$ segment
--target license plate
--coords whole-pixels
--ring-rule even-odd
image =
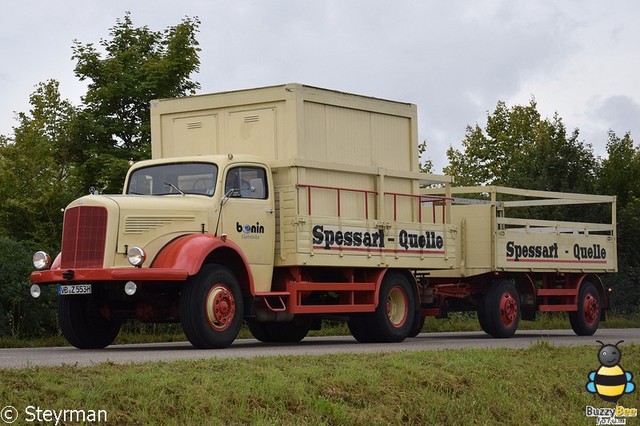
[[[92,286],[89,284],[77,284],[75,285],[58,285],[58,295],[62,296],[71,295],[75,295],[92,294]]]

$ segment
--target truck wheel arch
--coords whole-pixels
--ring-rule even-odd
[[[151,264],[151,268],[162,268],[181,269],[187,271],[189,276],[194,276],[199,272],[203,265],[213,263],[223,264],[235,274],[244,295],[254,294],[254,286],[253,277],[247,260],[241,249],[233,242],[229,240],[225,241],[210,234],[191,234],[178,237],[167,244],[161,249]]]

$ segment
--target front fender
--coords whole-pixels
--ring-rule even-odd
[[[240,247],[231,240],[227,240],[208,234],[190,234],[176,238],[163,247],[151,264],[151,268],[173,269],[184,270],[191,276],[197,274],[207,259],[214,263],[224,264],[234,271],[240,281],[250,289],[253,289],[253,279],[247,259]],[[221,255],[212,256],[213,252],[222,253]]]

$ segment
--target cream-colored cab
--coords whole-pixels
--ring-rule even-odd
[[[236,243],[242,250],[250,265],[254,280],[254,291],[259,292],[270,291],[273,268],[275,244],[275,220],[273,187],[269,169],[258,163],[237,163],[228,165],[223,172],[223,186],[226,201],[222,210],[220,233],[226,234],[228,239]]]

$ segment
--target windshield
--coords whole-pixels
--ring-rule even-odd
[[[172,163],[151,166],[139,169],[132,173],[130,177],[127,189],[127,194],[146,195],[193,194],[212,196],[215,191],[215,185],[218,169],[216,165],[209,163]]]

